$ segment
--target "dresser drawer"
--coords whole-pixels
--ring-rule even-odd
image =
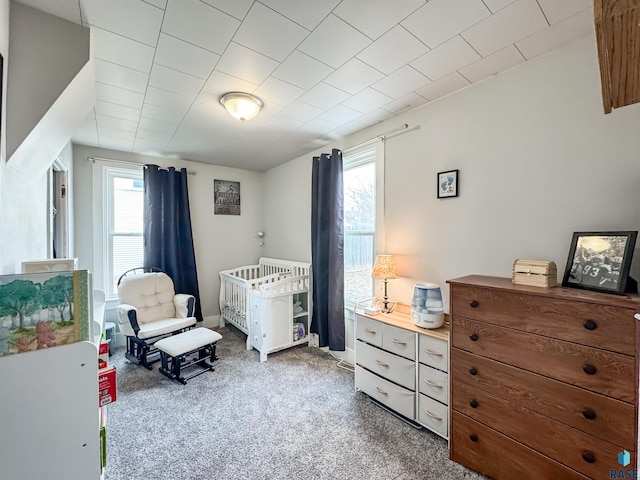
[[[564,480],[585,480],[589,478],[581,474],[471,419],[460,413],[453,411],[451,416],[452,426],[450,441],[450,459],[491,477],[496,480],[539,480],[543,479]],[[611,465],[615,467],[615,461],[611,460]]]
[[[632,309],[582,301],[573,301],[512,291],[457,285],[451,285],[452,298],[451,315],[468,318],[526,331],[533,333],[630,355],[635,355],[635,322],[633,316],[636,312]]]
[[[495,395],[500,396],[534,411],[620,446],[629,451],[636,450],[634,419],[636,414],[634,405],[617,400],[558,381],[529,372],[463,351],[452,347],[451,354],[451,370],[452,384],[463,383]]]
[[[438,433],[444,437],[448,437],[448,430],[449,414],[448,407],[424,395],[419,394],[418,419],[419,422],[428,428]]]
[[[382,348],[396,354],[415,361],[416,355],[416,334],[413,332],[389,325],[385,324],[383,326],[383,339]]]
[[[419,354],[418,352],[419,362],[447,372],[448,370],[449,343],[445,340],[440,339],[422,334],[419,337]]]
[[[375,346],[382,347],[383,343],[383,323],[377,321],[369,318],[358,315],[356,315],[356,339],[360,339]]]
[[[415,362],[398,356],[357,340],[356,349],[356,360],[357,364],[395,383],[415,391]]]
[[[407,418],[415,421],[415,393],[392,383],[356,365],[355,372],[355,381],[356,387],[374,399],[382,403]]]
[[[444,404],[449,405],[449,378],[447,373],[419,363],[419,383],[418,388],[421,393],[435,399]]]
[[[453,316],[452,345],[458,348],[516,366],[533,372],[573,384],[599,393],[631,403],[635,402],[635,358],[629,356],[510,329]]]
[[[622,448],[508,401],[503,398],[490,394],[461,382],[453,382],[452,387],[453,409],[506,435],[511,438],[592,478],[608,478],[613,459],[617,458],[617,454]],[[632,461],[635,466],[635,457]]]

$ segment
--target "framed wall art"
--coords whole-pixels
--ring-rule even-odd
[[[229,215],[240,215],[240,210],[241,206],[240,201],[240,182],[214,179],[214,214]]]
[[[448,171],[440,172],[437,175],[437,198],[441,198],[458,197],[458,182],[459,172],[457,169]]]
[[[578,288],[622,295],[632,289],[638,289],[635,281],[629,278],[629,272],[637,235],[637,231],[610,231],[606,232],[574,232],[563,279],[562,286]]]

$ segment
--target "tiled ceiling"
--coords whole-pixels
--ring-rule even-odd
[[[72,139],[76,143],[145,154],[177,157],[201,162],[262,171],[305,154],[336,139],[449,94],[525,62],[594,31],[592,0],[113,0],[21,0],[26,4],[91,28],[95,63],[96,107]],[[250,92],[263,99],[265,106],[259,116],[242,124],[227,114],[217,100],[228,91]]]

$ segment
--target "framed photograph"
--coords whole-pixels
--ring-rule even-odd
[[[617,232],[574,232],[562,284],[563,286],[623,295],[627,288],[629,272],[637,235],[637,231],[621,231]]]
[[[240,182],[214,179],[214,214],[229,215],[240,215]]]
[[[456,170],[452,170],[438,173],[437,178],[438,183],[437,188],[438,193],[436,198],[458,197],[458,182],[459,172],[456,168]]]

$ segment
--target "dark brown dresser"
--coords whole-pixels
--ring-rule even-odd
[[[498,480],[612,478],[610,472],[637,468],[638,401],[637,330],[634,316],[640,309],[638,296],[618,296],[562,287],[548,288],[513,285],[512,279],[472,275],[449,281],[452,323],[450,368],[451,400],[450,459]],[[631,455],[628,466],[618,464],[618,454],[626,450]]]

